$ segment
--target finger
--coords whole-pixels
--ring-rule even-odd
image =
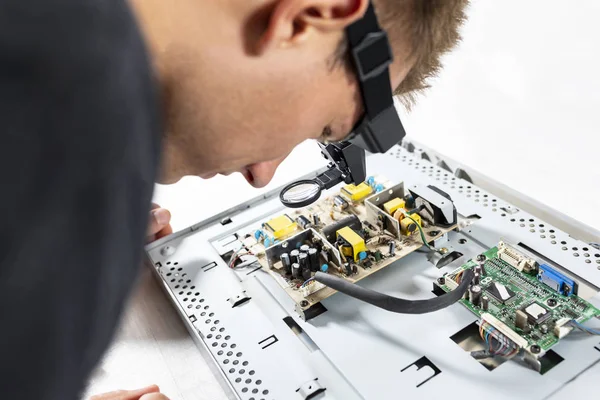
[[[171,225],[168,225],[165,227],[157,233],[156,234],[154,238],[154,240],[156,240],[169,235],[173,233],[173,229],[172,229]]]
[[[160,388],[156,385],[152,385],[147,387],[135,390],[119,390],[98,395],[92,396],[89,400],[139,400],[142,396],[146,394],[159,392]]]
[[[157,208],[161,208],[160,207],[159,205],[155,203],[151,203],[151,210],[153,210]]]
[[[157,208],[150,211],[150,218],[147,231],[147,236],[155,235],[170,224],[171,215],[169,211],[165,209],[161,208]]]
[[[169,400],[169,398],[163,394],[161,393],[154,393],[150,394],[147,394],[142,396],[139,400]]]

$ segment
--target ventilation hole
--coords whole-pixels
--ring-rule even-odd
[[[196,305],[196,309],[200,309],[202,307],[200,305]]]
[[[599,264],[600,264],[600,260],[596,260],[596,263]]]
[[[545,230],[544,229],[540,229],[539,232],[541,233],[545,233]]]
[[[177,285],[173,288],[177,289],[181,286],[179,285]]]
[[[595,256],[593,257],[600,258],[600,254],[598,253],[597,253],[593,255]]]
[[[227,347],[227,344],[226,343],[222,343],[221,346],[223,348]]]
[[[565,241],[561,241],[561,244],[565,245],[568,243]]]
[[[590,262],[591,264],[591,260],[587,259],[584,261],[589,264]]]
[[[178,265],[178,262],[174,262],[173,265]]]
[[[226,335],[224,339],[226,340],[229,340],[230,338],[230,336],[228,335],[227,336]]]
[[[219,320],[215,320],[214,323],[215,325],[219,324],[220,321]]]
[[[184,298],[183,300],[185,303],[188,299],[189,298]]]
[[[210,331],[213,332],[216,330],[215,327],[211,327]]]
[[[207,337],[209,339],[210,339],[214,336],[212,334],[208,334]],[[218,337],[217,338],[218,340]]]
[[[562,247],[563,252],[564,251],[568,250],[568,248],[566,247]]]
[[[210,313],[209,316],[209,317],[213,317],[214,315],[214,313]]]
[[[534,219],[529,219],[530,222],[534,222]]]
[[[191,283],[191,280],[186,280],[186,283]]]
[[[492,199],[492,202],[496,202],[498,200],[496,199]]]
[[[583,247],[582,250],[584,251],[588,251],[590,250],[586,247]]]
[[[172,267],[168,270],[173,271],[176,269],[173,267]]]
[[[217,354],[220,356],[223,355],[223,351],[221,350],[219,350]]]
[[[501,216],[504,217],[507,215],[504,213],[502,213]],[[493,210],[495,211],[497,209],[494,208]]]
[[[554,239],[553,241],[552,239],[551,244],[553,244],[553,245],[557,243]]]
[[[584,253],[583,256],[587,258],[588,257],[590,257],[590,254],[588,253]],[[585,248],[584,249],[585,251]]]
[[[550,235],[550,238],[554,239],[557,237],[554,235]]]
[[[234,360],[233,363],[233,365],[238,365],[239,364],[239,360]]]
[[[203,312],[200,314],[203,318],[206,314],[206,312]]]
[[[188,296],[192,294],[192,292],[187,292],[187,294]]]
[[[201,293],[197,292],[196,291],[195,296],[199,296],[200,294]]]
[[[525,227],[525,224],[520,224],[520,227]]]
[[[249,379],[246,379],[245,383],[248,384],[249,384],[253,381],[252,380],[248,378]]]
[[[262,381],[261,380],[257,380],[255,383],[257,384],[255,385],[261,385],[262,383]]]
[[[236,378],[235,382],[238,383],[240,383],[242,379],[238,377],[239,378]]]
[[[166,276],[171,276],[172,274],[171,273],[167,273]]]
[[[220,327],[219,332],[224,332],[225,330],[225,328],[221,328]]]
[[[243,354],[240,352],[239,351],[236,355],[236,357],[241,357]]]
[[[540,235],[541,238],[544,239],[547,237],[544,235]]]
[[[228,351],[227,355],[230,356],[234,355],[233,354],[233,352],[232,351]]]
[[[579,249],[577,247],[573,247],[572,249],[573,251],[577,251]]]
[[[555,231],[553,230],[549,230],[550,233],[555,233]]]
[[[243,369],[239,370],[240,375],[241,374],[244,374],[246,372],[244,371],[246,370]]]
[[[184,293],[185,292],[181,291],[180,290],[179,295],[183,295]]]
[[[205,308],[204,309],[206,310],[210,307],[207,305],[203,307]]]
[[[228,364],[229,362],[228,358],[227,360],[226,358],[223,362],[224,364]]]
[[[176,270],[181,271],[182,271],[182,268],[181,267]],[[184,276],[185,276],[185,275],[184,274]]]
[[[204,322],[207,324],[208,324],[212,321],[209,319],[208,319]]]
[[[230,348],[231,347],[232,348],[236,348],[236,344],[231,344]]]
[[[235,371],[234,367],[233,369],[232,367],[229,371],[229,373],[234,373]]]
[[[189,309],[190,309],[194,306],[191,304],[190,304],[186,307]]]
[[[249,373],[249,375],[254,375],[255,373],[255,371],[254,370],[250,370]]]
[[[248,365],[248,361],[244,361],[242,364],[243,366],[247,366]]]
[[[222,336],[221,335],[217,335],[216,338],[217,339],[221,339]]]
[[[573,253],[574,258],[575,257],[579,257],[579,253]]]
[[[459,239],[459,244],[463,244],[467,243],[467,240],[463,238]]]
[[[195,289],[195,286],[191,286],[190,289],[193,289],[191,290]]]
[[[218,343],[217,342],[213,342],[212,345],[212,347],[217,347]]]
[[[266,395],[270,392],[268,390],[264,390],[263,393],[265,395]]]
[[[535,229],[530,229],[530,232],[535,233]]]
[[[247,386],[246,388],[245,386],[242,390],[243,393],[246,393],[248,390]]]
[[[536,226],[533,224],[528,225],[531,227],[532,227]]]
[[[257,394],[258,392],[258,388],[257,390],[256,388],[252,390],[252,392],[253,394]]]
[[[520,222],[525,222],[525,219],[520,219]]]
[[[170,265],[172,263],[169,261],[165,264]]]

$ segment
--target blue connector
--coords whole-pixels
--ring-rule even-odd
[[[539,271],[537,276],[538,280],[554,290],[559,293],[565,296],[569,296],[577,293],[577,283],[570,278],[559,272],[554,268],[546,264],[542,264],[539,268]]]
[[[264,235],[263,231],[259,229],[254,232],[254,236],[257,241],[259,241],[261,237],[265,236]]]
[[[321,269],[321,271],[325,273],[327,272],[329,267],[328,264],[323,264],[320,269]]]
[[[365,182],[370,186],[373,187],[375,184],[375,180],[373,176],[369,176]]]
[[[375,187],[375,192],[378,193],[383,191],[384,189],[384,188],[383,184],[377,184]]]

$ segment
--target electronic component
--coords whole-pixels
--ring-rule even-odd
[[[313,214],[312,216],[314,225],[320,225],[320,218],[318,214]]]
[[[303,245],[301,245],[299,249],[300,253],[308,253],[308,252],[310,248],[310,246],[305,244]]]
[[[484,311],[488,311],[489,307],[489,297],[484,295],[483,297],[482,295],[481,307]]]
[[[539,325],[546,320],[552,316],[551,312],[542,306],[535,302],[523,308],[522,310],[527,316],[529,322],[533,324]]]
[[[515,326],[520,329],[522,330],[526,330],[528,326],[528,317],[526,313],[520,310],[516,310],[515,321]]]
[[[360,231],[362,227],[362,223],[356,215],[352,214],[332,224],[328,225],[321,230],[326,240],[332,243],[336,241],[336,232],[345,227],[349,227],[355,231]]]
[[[309,262],[310,268],[311,271],[315,272],[319,270],[319,263],[318,250],[314,248],[310,248],[308,251]]]
[[[477,272],[475,272],[474,275],[473,282],[471,282],[475,285],[479,285],[480,283],[480,274]]]
[[[272,234],[275,239],[280,239],[288,236],[297,230],[297,225],[295,221],[290,218],[287,214],[285,214],[278,217],[272,219],[264,224],[265,229],[266,229]]]
[[[493,327],[498,330],[509,339],[515,343],[518,347],[522,348],[527,347],[528,341],[518,334],[504,323],[492,315],[488,313],[481,314],[482,321],[489,323]]]
[[[508,288],[502,284],[497,282],[493,282],[486,290],[488,294],[494,298],[499,302],[503,304],[510,303],[515,297],[515,292]]]
[[[345,197],[349,200],[353,202],[359,202],[365,198],[372,193],[373,189],[367,183],[363,182],[358,185],[350,184],[345,186],[340,190],[340,194]]]
[[[284,253],[280,255],[280,260],[283,268],[288,274],[292,272],[291,269],[291,261],[290,257],[288,253]]]
[[[422,212],[428,214],[429,218],[437,225],[442,225],[446,226],[456,224],[458,220],[457,217],[457,211],[450,196],[435,186],[424,186],[416,185],[409,189],[415,201],[415,207],[422,209]]]
[[[572,319],[568,318],[563,318],[556,321],[553,331],[554,335],[558,338],[561,339],[571,332],[574,329],[573,326],[567,325],[570,321]]]
[[[545,324],[540,326],[540,330],[543,334],[547,334],[549,329],[548,327],[549,326]]]
[[[309,265],[308,254],[301,252],[299,255],[298,260],[299,258],[299,262],[301,269],[305,269],[306,268],[310,269]]]
[[[298,258],[300,253],[299,250],[295,249],[289,253],[290,255],[291,263],[299,263],[299,259]]]
[[[335,209],[341,212],[345,210],[349,207],[349,204],[343,197],[339,196],[335,196],[333,199]]]
[[[539,271],[537,276],[538,280],[554,290],[559,293],[565,296],[569,296],[576,293],[577,285],[575,281],[569,278],[555,269],[550,266],[546,264],[539,265]]]
[[[321,271],[326,273],[327,272],[329,268],[328,264],[325,264],[321,265],[320,269]]]
[[[415,213],[410,215],[410,219],[407,215],[403,217],[400,222],[401,234],[405,236],[410,235],[418,229],[417,225],[422,226],[421,216]]]
[[[498,245],[498,258],[499,258],[520,271],[528,273],[535,270],[536,266],[536,261],[524,255],[509,245],[501,241]]]
[[[485,264],[487,258],[485,254],[479,254],[476,258],[476,260],[481,271],[480,272],[481,274],[486,275]]]
[[[383,204],[383,208],[388,214],[392,215],[396,212],[395,211],[402,208],[403,210],[405,207],[405,202],[404,200],[397,197],[390,200]]]
[[[393,241],[392,240],[389,244],[389,255],[392,257],[396,256],[395,255],[395,242]]]
[[[303,229],[307,229],[308,228],[312,225],[309,219],[302,215],[299,215],[296,219],[297,224]]]
[[[342,253],[347,257],[351,257],[355,261],[359,261],[359,253],[367,250],[366,245],[364,239],[349,227],[344,227],[336,232],[336,236],[338,240],[343,242],[342,247]]]
[[[301,277],[301,269],[299,264],[297,263],[293,263],[291,267],[292,271],[292,277],[296,279],[297,279]]]
[[[478,285],[472,285],[469,290],[470,300],[473,305],[478,306],[480,305],[481,299],[482,290],[480,286]]]

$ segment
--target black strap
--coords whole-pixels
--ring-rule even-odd
[[[357,73],[361,89],[362,98],[366,113],[373,120],[379,113],[393,104],[391,85],[388,66],[394,60],[386,33],[380,27],[371,1],[363,17],[346,28],[346,32],[351,54]]]

